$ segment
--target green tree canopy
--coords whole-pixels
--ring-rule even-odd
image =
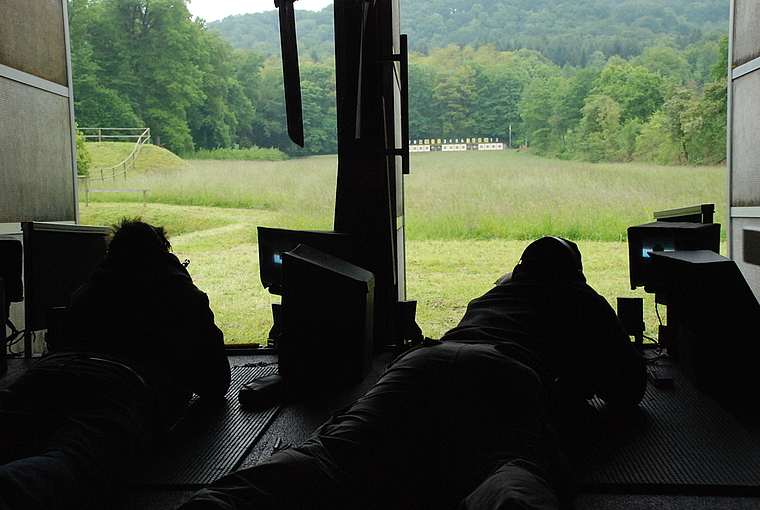
[[[590,94],[590,98],[601,96],[606,96],[617,102],[621,109],[620,113],[622,121],[636,119],[645,123],[653,113],[661,106],[664,100],[661,89],[663,82],[661,74],[650,72],[645,67],[626,65],[610,65],[604,69],[596,80]]]

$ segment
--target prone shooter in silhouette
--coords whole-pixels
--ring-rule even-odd
[[[503,277],[486,294],[470,302],[461,322],[438,341],[428,340],[397,358],[367,393],[350,406],[337,412],[302,445],[282,450],[254,466],[226,476],[192,496],[179,510],[301,509],[306,508],[407,509],[568,509],[572,499],[572,482],[560,438],[575,413],[588,413],[588,400],[595,395],[613,409],[636,408],[646,390],[646,368],[611,306],[586,283],[579,250],[574,243],[555,237],[544,237],[528,245],[513,272]]]
[[[0,509],[21,510],[77,509],[95,507],[102,497],[119,485],[140,455],[150,448],[154,439],[168,429],[186,407],[194,392],[204,400],[224,397],[230,383],[230,371],[221,331],[215,324],[207,296],[196,287],[184,266],[172,253],[163,229],[137,220],[126,220],[115,226],[105,259],[72,297],[49,352],[0,393]]]

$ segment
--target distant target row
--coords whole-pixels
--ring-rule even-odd
[[[410,140],[409,147],[409,152],[451,151],[484,150],[502,150],[508,148],[505,143],[499,142],[498,138],[468,138],[464,139],[428,139]]]

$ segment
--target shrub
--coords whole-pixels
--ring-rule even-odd
[[[86,140],[83,134],[77,129],[76,132],[77,167],[77,174],[81,176],[85,176],[87,175],[92,163],[92,158],[86,146]]]
[[[182,156],[188,159],[217,160],[263,161],[283,161],[288,159],[288,156],[280,150],[273,148],[262,148],[254,146],[246,149],[236,149],[222,148],[210,150],[203,149],[191,154]]]

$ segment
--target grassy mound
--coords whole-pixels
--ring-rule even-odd
[[[137,158],[133,173],[173,171],[187,167],[187,163],[176,155],[164,148],[150,144],[146,144],[142,148]],[[133,142],[86,142],[86,147],[92,159],[91,170],[110,167],[120,164],[130,155],[135,146]]]

